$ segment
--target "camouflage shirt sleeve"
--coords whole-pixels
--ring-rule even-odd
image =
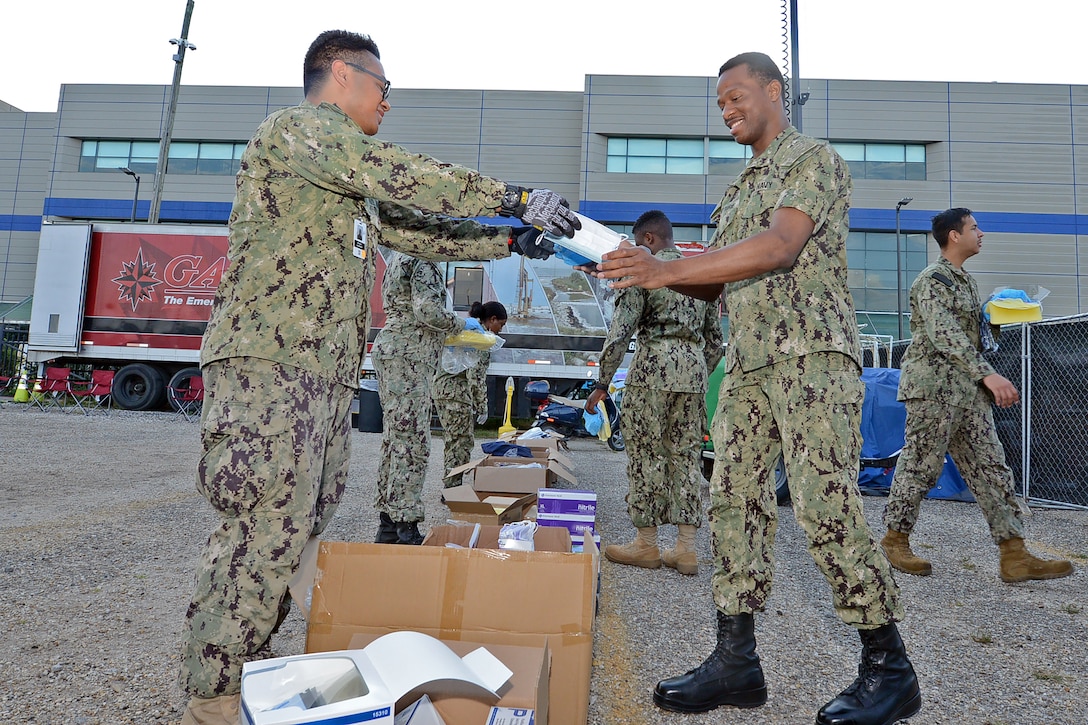
[[[446,298],[445,281],[437,265],[431,262],[416,260],[411,276],[411,297],[412,315],[418,324],[446,334],[451,334],[462,331],[465,326],[464,322],[459,316],[445,308]]]
[[[707,304],[707,311],[704,321],[703,335],[704,339],[704,355],[708,375],[713,371],[724,355],[724,337],[721,326],[721,319],[718,305],[716,301]]]
[[[467,370],[467,377],[470,390],[470,396],[473,402],[473,408],[478,414],[487,410],[487,401],[486,378],[491,356],[489,351],[482,351],[479,363]]]
[[[511,227],[482,224],[470,219],[458,219],[427,213],[390,202],[380,202],[379,213],[382,224],[382,242],[385,246],[412,254],[415,249],[414,256],[440,261],[461,261],[484,260],[508,256]],[[504,254],[496,250],[496,243],[507,244]],[[419,253],[420,248],[431,250],[425,256]],[[468,244],[477,240],[480,244]]]
[[[606,385],[611,382],[627,351],[632,336],[638,327],[646,302],[645,291],[637,287],[630,287],[620,291],[615,300],[613,316],[600,358],[600,366],[599,381]]]

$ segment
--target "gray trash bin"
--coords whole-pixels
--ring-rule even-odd
[[[360,432],[374,432],[381,433],[383,428],[383,414],[378,391],[377,381],[372,379],[365,379],[360,382],[359,401],[359,410],[357,418],[357,427]]]

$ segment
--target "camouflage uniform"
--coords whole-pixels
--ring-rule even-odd
[[[902,360],[898,399],[905,402],[907,413],[904,448],[898,462],[883,519],[889,528],[909,535],[917,521],[921,500],[937,480],[948,451],[983,511],[995,543],[1025,536],[1021,513],[1015,499],[1014,483],[993,419],[990,395],[980,383],[983,378],[997,371],[982,356],[980,319],[981,302],[975,281],[966,271],[959,269],[943,258],[924,269],[911,286],[910,297],[912,341]]]
[[[394,522],[420,522],[425,519],[421,494],[430,452],[431,388],[445,337],[465,329],[465,320],[445,309],[446,291],[444,275],[435,263],[416,259],[402,254],[393,254],[383,278],[382,297],[387,316],[385,325],[378,334],[372,350],[372,358],[376,370],[383,413],[383,432],[375,504],[377,511],[387,513]]]
[[[474,444],[475,418],[480,414],[487,414],[486,374],[490,361],[490,351],[481,351],[481,360],[468,369],[455,374],[446,373],[439,364],[433,383],[433,397],[443,429],[444,445],[444,470],[448,471],[469,462]],[[444,478],[444,487],[460,486],[462,475],[453,476]]]
[[[763,610],[771,589],[777,512],[772,471],[780,452],[784,454],[797,520],[807,534],[810,553],[832,588],[836,611],[844,622],[862,628],[874,628],[901,618],[898,592],[888,564],[875,543],[864,518],[857,482],[860,448],[860,412],[864,391],[860,378],[860,353],[855,313],[847,282],[846,243],[851,182],[846,164],[826,143],[802,135],[790,126],[734,180],[713,216],[718,225],[712,247],[738,242],[767,229],[777,208],[795,208],[814,220],[814,230],[792,267],[726,285],[726,305],[730,320],[724,379],[711,431],[717,455],[711,483],[710,527],[717,566],[711,580],[717,607],[727,616]]]
[[[183,635],[181,685],[190,695],[207,698],[238,693],[241,665],[266,641],[281,615],[288,580],[309,535],[320,532],[334,513],[344,486],[350,438],[350,402],[357,387],[368,326],[368,299],[375,275],[375,245],[379,243],[420,256],[438,259],[483,259],[507,256],[509,227],[492,227],[485,238],[471,240],[469,223],[446,221],[400,205],[409,204],[432,213],[463,217],[491,214],[500,207],[506,184],[473,171],[443,163],[366,136],[337,106],[304,104],[274,113],[262,123],[243,155],[230,222],[230,264],[220,284],[201,350],[206,390],[202,427],[203,456],[198,472],[198,487],[222,518],[206,545]]]
[[[634,287],[622,290],[616,297],[613,316],[600,360],[600,382],[610,382],[626,352],[633,333],[637,333],[636,349],[626,377],[621,417],[628,457],[627,472],[629,482],[628,511],[635,528],[672,524],[688,524],[698,527],[702,521],[699,463],[702,436],[706,418],[706,395],[708,372],[716,366],[722,355],[722,335],[718,306],[666,289],[650,290]],[[655,256],[665,260],[683,257],[675,247],[662,249]]]

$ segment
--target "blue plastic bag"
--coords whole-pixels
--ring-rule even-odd
[[[599,405],[596,413],[591,413],[587,411],[583,411],[583,422],[588,433],[597,436],[603,424],[603,416]]]

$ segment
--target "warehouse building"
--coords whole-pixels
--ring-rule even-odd
[[[863,332],[897,334],[897,313],[907,307],[906,295],[896,296],[938,252],[926,235],[931,215],[952,205],[972,208],[987,235],[983,254],[967,264],[985,295],[997,287],[1050,291],[1042,305],[1047,318],[1088,311],[1088,86],[834,80],[803,80],[802,131],[832,141],[850,166],[854,181],[849,257],[851,284]],[[726,186],[744,165],[749,149],[732,142],[716,104],[713,78],[589,75],[583,92],[395,89],[379,137],[526,186],[547,186],[565,195],[580,212],[624,232],[645,209],[661,208],[675,221],[679,240],[705,241],[713,231],[708,218]],[[143,220],[148,217],[163,122],[170,103],[169,85],[62,85],[56,113],[25,113],[0,101],[0,315],[32,296],[40,227],[49,219]],[[233,195],[233,176],[246,141],[268,113],[300,101],[301,88],[184,86],[180,90],[159,221],[173,223],[226,223]]]

